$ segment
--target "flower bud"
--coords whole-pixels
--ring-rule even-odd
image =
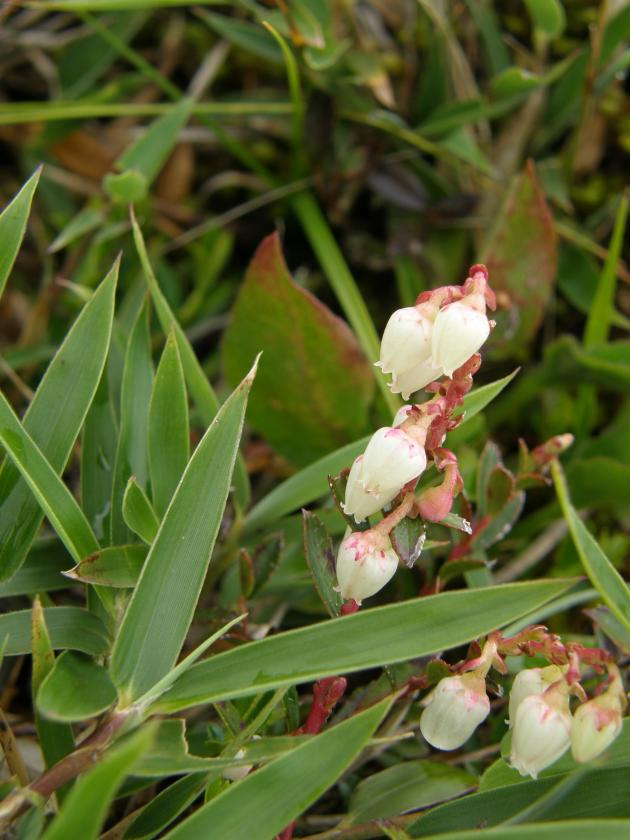
[[[574,715],[571,730],[571,747],[573,756],[577,762],[583,763],[590,761],[600,755],[614,740],[620,732],[622,727],[622,703],[618,696],[609,692],[605,693],[579,706]]]
[[[247,765],[237,765],[230,767],[224,769],[221,774],[224,778],[230,781],[237,781],[247,776],[254,765],[249,764]],[[245,752],[243,749],[239,749],[234,756],[235,759],[241,759],[245,756]]]
[[[343,505],[343,509],[346,514],[354,516],[354,520],[358,523],[380,510],[392,501],[400,490],[395,488],[387,492],[377,493],[366,490],[363,481],[363,465],[364,455],[357,457],[353,463],[346,485],[345,497]]]
[[[344,600],[353,600],[360,604],[364,598],[372,596],[385,586],[394,575],[398,565],[398,558],[393,548],[389,537],[374,530],[353,533],[342,541],[337,555],[336,572],[340,592]]]
[[[543,693],[528,696],[519,703],[514,717],[510,760],[510,764],[523,776],[528,775],[535,779],[539,772],[552,764],[563,755],[570,745],[571,717],[566,683],[562,681],[554,684]]]
[[[432,337],[432,363],[435,367],[442,368],[445,374],[450,377],[452,373],[477,352],[489,336],[490,325],[485,313],[485,306],[482,295],[469,295],[461,300],[447,305],[439,311],[435,321]]]
[[[374,433],[368,444],[363,457],[361,481],[367,493],[387,493],[393,490],[400,491],[405,484],[419,476],[424,470],[427,464],[425,449],[408,434],[400,428],[384,427]]]
[[[489,714],[490,704],[486,691],[484,678],[472,672],[456,676],[448,677],[441,680],[429,697],[429,702],[420,719],[420,730],[423,736],[433,747],[443,750],[453,750],[462,746]]]
[[[411,394],[423,388],[440,377],[443,373],[442,369],[433,365],[430,358],[428,358],[409,369],[401,373],[395,373],[389,386],[392,393],[396,394],[400,393],[405,401],[409,398]]]
[[[542,693],[553,683],[560,679],[563,675],[563,669],[555,665],[551,665],[547,667],[525,669],[519,672],[514,679],[509,699],[509,724],[512,728],[515,718],[517,708],[526,697]]]
[[[376,363],[384,373],[392,373],[396,376],[412,368],[418,363],[424,361],[431,356],[431,338],[433,323],[422,310],[422,307],[411,306],[397,310],[391,316],[382,335],[380,361]]]
[[[441,522],[449,513],[453,504],[454,496],[461,491],[463,484],[456,461],[446,464],[444,478],[441,484],[427,489],[418,497],[417,504],[418,512],[424,520],[431,522]]]

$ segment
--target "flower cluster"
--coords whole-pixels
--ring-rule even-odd
[[[477,265],[470,269],[469,276],[461,286],[446,286],[421,294],[415,306],[398,310],[391,317],[383,334],[379,367],[392,375],[391,390],[407,398],[422,387],[435,395],[424,403],[404,406],[396,415],[391,426],[380,428],[371,438],[364,452],[355,459],[347,477],[343,511],[358,524],[394,504],[395,510],[369,531],[350,533],[341,544],[337,559],[337,577],[341,596],[358,603],[380,590],[396,572],[397,560],[388,535],[401,518],[397,513],[396,500],[405,505],[405,515],[422,517],[425,521],[440,522],[450,511],[455,497],[463,487],[455,455],[443,447],[445,435],[462,420],[453,414],[472,385],[472,377],[481,363],[477,352],[488,337],[492,326],[486,315],[486,305],[493,310],[495,303],[485,267]],[[441,482],[414,497],[412,489],[431,462],[442,476]]]
[[[489,637],[479,657],[463,663],[456,669],[460,672],[441,679],[424,701],[425,708],[420,721],[420,729],[424,738],[437,749],[452,750],[462,746],[490,713],[490,703],[486,689],[486,676],[492,666],[504,674],[506,669],[502,656],[519,652],[544,651],[555,661],[547,667],[524,669],[515,676],[509,699],[509,725],[512,731],[509,762],[520,774],[535,777],[570,749],[576,762],[588,762],[600,755],[613,741],[621,730],[626,698],[619,670],[606,653],[596,648],[588,649],[575,645],[564,645],[542,627],[532,627],[512,639],[502,639],[497,635]],[[599,671],[606,668],[607,677],[596,696],[589,700],[579,681],[581,660]],[[571,712],[570,699],[573,694],[581,701],[575,712]]]

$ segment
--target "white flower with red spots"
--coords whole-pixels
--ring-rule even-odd
[[[482,294],[471,294],[458,301],[448,304],[440,310],[436,318],[432,335],[432,345],[431,362],[434,367],[439,368],[449,377],[458,368],[480,349],[490,334],[490,323],[485,313],[485,300]]]
[[[424,738],[434,747],[441,750],[453,750],[462,746],[490,713],[490,703],[486,692],[485,679],[475,672],[443,678],[429,696],[427,706],[423,712],[420,721],[420,730]]]
[[[566,752],[570,744],[572,721],[569,706],[568,689],[564,680],[560,680],[542,693],[527,696],[519,703],[514,716],[510,760],[510,764],[523,776],[528,775],[535,779],[540,772],[552,764]]]
[[[395,573],[398,565],[398,558],[393,548],[389,537],[373,530],[362,532],[353,532],[343,540],[338,551],[336,569],[339,590],[344,600],[353,600],[360,604],[362,600],[375,594],[386,585]]]

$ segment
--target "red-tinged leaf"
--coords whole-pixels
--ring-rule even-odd
[[[367,427],[367,410],[372,397],[374,381],[372,372],[348,326],[308,292],[294,283],[285,264],[277,234],[272,234],[261,243],[250,265],[232,313],[232,319],[223,342],[223,364],[228,381],[237,383],[254,355],[263,350],[256,385],[250,398],[248,419],[253,428],[260,433],[283,455],[297,465],[305,465],[363,434]]]
[[[494,316],[497,324],[489,343],[489,349],[494,357],[514,357],[526,355],[528,345],[540,326],[549,300],[556,273],[557,257],[556,237],[552,217],[540,187],[533,163],[529,161],[524,170],[515,180],[510,188],[498,218],[483,251],[483,261],[488,267],[492,288],[497,292],[500,305]],[[508,308],[500,306],[504,300]]]

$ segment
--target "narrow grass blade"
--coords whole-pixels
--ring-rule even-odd
[[[609,560],[580,518],[571,503],[567,484],[561,467],[558,461],[553,461],[551,469],[557,495],[574,544],[586,573],[606,604],[627,629],[630,629],[630,589],[622,577]]]
[[[171,840],[196,840],[203,836],[256,838],[260,840],[271,840],[333,784],[365,747],[386,713],[389,706],[388,699],[331,728],[253,773],[203,806],[166,836]],[[282,795],[270,796],[270,791],[282,791]]]
[[[404,661],[454,647],[480,637],[511,622],[566,591],[574,582],[564,580],[544,580],[473,590],[459,590],[368,610],[284,633],[228,651],[197,664],[178,680],[157,704],[157,709],[173,711],[203,703],[259,693],[265,690]]]
[[[0,215],[0,297],[1,297],[24,236],[34,194],[41,174],[41,167],[39,167]]]
[[[140,310],[131,332],[125,356],[121,389],[121,408],[120,431],[114,468],[110,518],[110,536],[112,544],[119,544],[129,541],[130,535],[124,522],[122,510],[123,496],[128,479],[133,474],[141,488],[146,487],[148,478],[147,437],[148,411],[153,382],[153,376],[148,315],[148,304],[144,303]]]
[[[0,442],[19,471],[55,530],[74,559],[78,562],[84,557],[98,549],[98,543],[81,509],[75,499],[16,417],[4,395],[0,393]]]
[[[151,298],[163,331],[167,335],[173,330],[177,344],[184,373],[190,394],[204,423],[209,427],[218,411],[220,404],[199,362],[189,341],[170,307],[159,286],[151,265],[142,233],[132,212],[131,217],[134,240]],[[235,495],[242,508],[246,507],[250,497],[249,480],[242,459],[239,454],[234,474]]]
[[[126,702],[131,702],[144,694],[168,673],[174,665],[188,630],[218,532],[229,490],[240,438],[248,395],[255,373],[255,367],[222,407],[191,458],[154,541],[124,618],[112,654],[112,675]]]
[[[23,419],[23,428],[40,450],[54,471],[59,474],[63,470],[91,403],[102,373],[110,340],[118,267],[116,263],[79,316],[49,366]],[[21,565],[42,520],[42,513],[26,482],[20,478],[20,473],[12,463],[5,463],[0,471],[0,580],[9,578]]]
[[[189,437],[188,408],[184,374],[174,333],[171,328],[157,370],[150,402],[148,424],[148,451],[153,503],[158,516],[162,516],[168,505],[185,469],[189,456]]]

